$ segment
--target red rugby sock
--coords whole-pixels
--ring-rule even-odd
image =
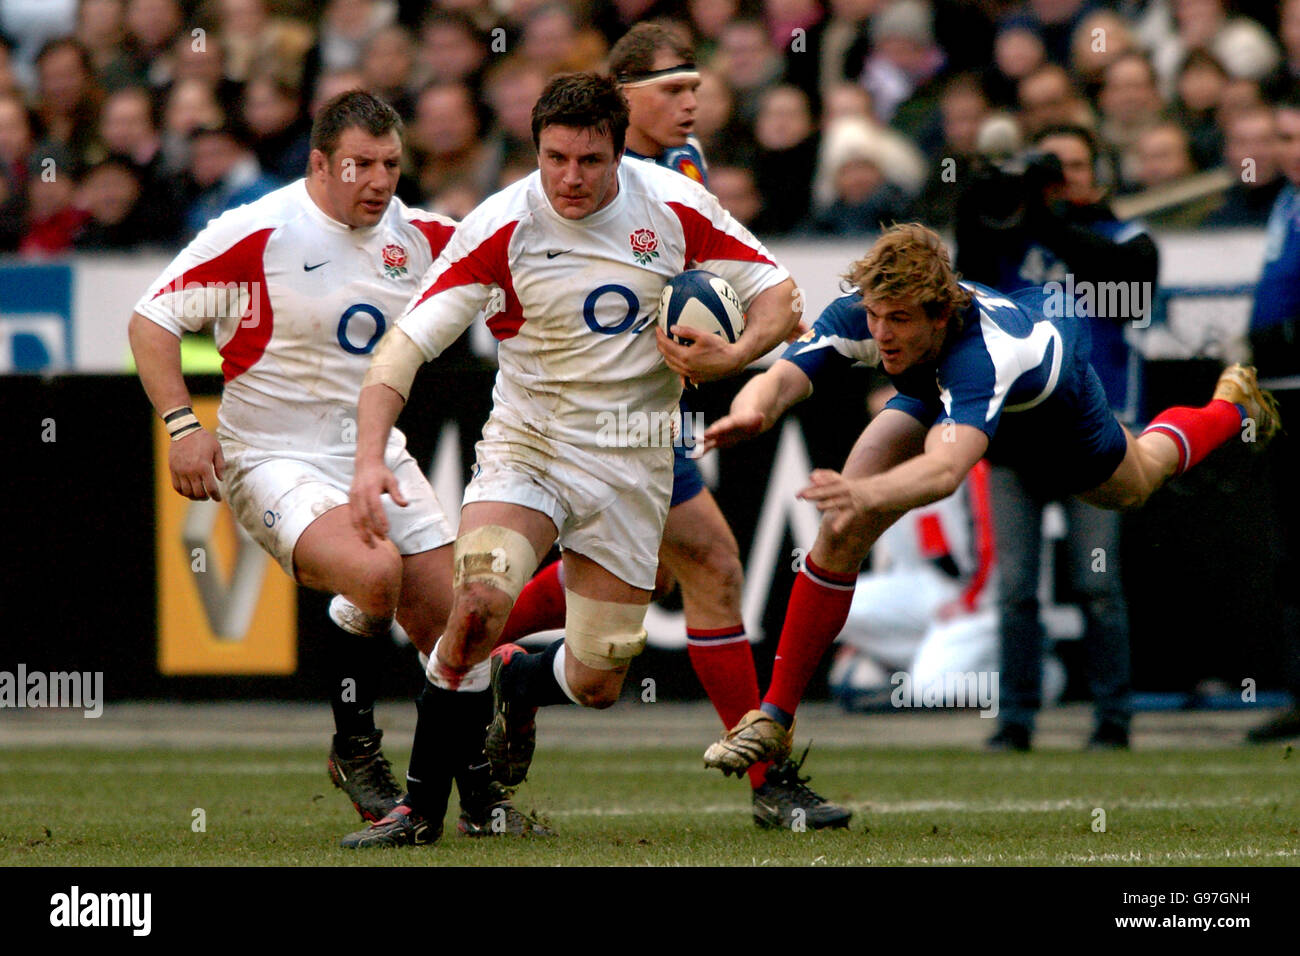
[[[1245,412],[1239,405],[1220,399],[1215,399],[1202,408],[1176,407],[1164,411],[1153,420],[1142,433],[1158,432],[1172,439],[1178,448],[1179,460],[1178,474],[1182,473],[1205,458],[1209,453],[1236,435],[1241,429]]]
[[[752,651],[742,623],[728,628],[715,629],[687,628],[689,658],[700,681],[726,729],[733,727],[745,713],[759,707],[759,691]],[[752,787],[763,784],[768,763],[751,765],[748,771]]]
[[[820,568],[806,557],[804,570],[796,577],[789,600],[783,629],[778,644],[770,687],[763,701],[793,716],[808,683],[822,658],[844,626],[850,609],[857,575],[833,572]]]

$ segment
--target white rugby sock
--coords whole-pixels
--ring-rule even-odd
[[[429,657],[425,672],[428,680],[436,686],[446,690],[470,693],[485,691],[490,687],[490,660],[486,659],[463,671],[459,671],[448,667],[442,663],[438,650],[444,638],[440,637]]]
[[[559,687],[574,704],[581,704],[572,691],[567,682],[565,670],[566,652],[566,645],[562,644],[553,659],[553,675]]]

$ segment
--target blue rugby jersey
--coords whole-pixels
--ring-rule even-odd
[[[1124,339],[1124,323],[1113,318],[1093,318],[1088,322],[1091,345],[1090,362],[1100,379],[1111,407],[1126,422],[1131,424],[1137,420],[1142,401],[1141,358]],[[1065,283],[1069,265],[1043,244],[1030,243],[1019,261],[1005,260],[995,286],[1009,293],[1044,285],[1050,282]],[[1113,219],[1095,219],[1081,224],[1088,230],[1115,243],[1125,243],[1147,231],[1141,224]],[[1082,309],[1082,302],[1076,299],[1075,307]]]
[[[1005,296],[978,283],[961,283],[974,297],[963,317],[963,327],[947,342],[937,361],[920,365],[890,379],[899,392],[888,404],[929,426],[947,421],[979,428],[990,438],[990,458],[1014,458],[1033,448],[1006,448],[996,437],[1001,416],[1033,412],[1047,426],[1070,422],[1083,407],[1086,390],[1081,386],[1088,373],[1088,337],[1082,322],[1072,318],[1047,318],[1043,311],[1044,294],[1037,286]],[[870,334],[861,295],[855,293],[838,298],[822,312],[811,330],[788,348],[781,358],[795,363],[814,383],[831,365],[878,364],[878,352]]]
[[[657,157],[644,156],[628,148],[624,151],[626,156],[654,163],[658,165],[678,172],[708,188],[707,166],[702,153],[702,147],[697,137],[689,136],[685,144],[678,147],[670,147]]]
[[[1257,286],[1251,318],[1251,330],[1256,331],[1300,318],[1300,192],[1294,184],[1288,183],[1280,193],[1271,212],[1267,227],[1267,241],[1264,267]]]

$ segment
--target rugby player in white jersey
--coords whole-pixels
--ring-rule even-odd
[[[240,526],[301,585],[333,593],[332,703],[336,727],[328,763],[331,777],[368,821],[381,819],[402,795],[381,750],[382,733],[373,725],[376,641],[387,639],[394,616],[423,651],[429,651],[446,622],[450,601],[452,528],[400,432],[392,431],[380,453],[393,475],[389,538],[376,546],[362,541],[349,514],[357,399],[371,353],[456,229],[451,219],[407,208],[395,195],[402,153],[401,120],[392,108],[367,92],[349,91],[331,99],[314,120],[307,177],[215,219],[167,267],[140,301],[130,322],[130,341],[145,390],[172,437],[168,462],[175,491],[195,501],[227,499]],[[483,692],[457,726],[456,772],[463,812],[459,828],[473,835],[491,833],[492,820],[530,828],[487,773],[481,745],[492,702]],[[215,436],[196,419],[181,370],[180,335],[204,327],[213,320],[225,381]]]
[[[628,120],[626,103],[614,79],[590,72],[552,77],[532,113],[540,170],[481,203],[464,221],[424,281],[424,290],[379,346],[362,390],[352,513],[364,538],[380,543],[391,527],[383,497],[398,487],[381,453],[420,364],[437,358],[486,307],[489,327],[500,341],[494,407],[479,444],[474,477],[466,491],[455,549],[454,598],[448,626],[431,655],[408,777],[408,794],[385,820],[344,838],[344,847],[378,847],[429,843],[437,840],[450,786],[438,755],[447,749],[449,703],[460,685],[492,686],[496,706],[486,748],[495,778],[510,786],[522,780],[532,756],[537,706],[570,702],[605,708],[618,698],[630,660],[645,646],[643,620],[655,581],[660,541],[671,495],[675,414],[683,375],[700,382],[734,374],[782,341],[796,326],[794,283],[767,251],[696,182],[646,162],[621,162]],[[706,335],[688,346],[673,343],[654,324],[659,296],[668,279],[696,265],[724,276],[748,306],[748,325],[736,344]],[[515,599],[555,541],[563,548],[567,608],[564,641],[534,655],[509,645],[488,659]],[[601,423],[611,416],[642,425],[612,439]]]
[[[688,657],[704,689],[727,729],[760,704],[760,693],[753,656],[742,614],[743,569],[736,538],[704,480],[699,466],[683,442],[674,446],[673,492],[660,550],[660,589],[666,590],[674,578],[680,587],[686,625]],[[638,159],[677,171],[708,188],[707,167],[699,141],[692,135],[700,80],[691,44],[658,22],[642,22],[632,27],[611,49],[608,67],[627,99],[629,112],[625,159]],[[848,825],[852,812],[827,801],[808,787],[797,762],[756,763],[749,768],[754,823],[762,827],[790,827],[797,821],[811,829]],[[506,643],[529,633],[563,626],[565,605],[562,565],[558,562],[538,573],[522,591],[499,642]],[[688,329],[684,337],[698,338],[700,334]]]

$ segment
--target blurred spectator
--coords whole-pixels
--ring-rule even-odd
[[[930,157],[931,163],[930,173],[917,203],[917,217],[935,229],[951,225],[955,213],[958,190],[957,184],[966,182],[976,153],[979,131],[991,112],[990,105],[977,78],[972,74],[959,74],[948,82],[940,102],[943,125],[943,145],[938,154]]]
[[[740,19],[727,24],[720,37],[717,51],[709,66],[717,70],[735,95],[735,114],[742,122],[753,124],[758,112],[759,100],[763,92],[780,80],[783,68],[782,56],[770,46],[765,28],[759,20]]]
[[[229,116],[241,115],[244,92],[244,84],[225,75],[225,48],[218,34],[210,33],[198,37],[182,32],[173,43],[170,70],[170,81],[166,87],[167,93],[176,84],[186,80],[197,80],[212,89],[223,112]]]
[[[907,135],[920,136],[929,129],[937,130],[937,104],[940,85],[936,80],[944,66],[945,56],[934,41],[931,9],[919,0],[895,0],[872,19],[870,27],[872,50],[859,81],[871,94],[876,117]]]
[[[1178,122],[1188,131],[1193,159],[1198,169],[1207,169],[1219,164],[1223,149],[1223,136],[1217,122],[1217,111],[1228,81],[1227,73],[1213,55],[1198,48],[1189,54],[1178,75],[1176,94],[1172,111]]]
[[[723,162],[745,165],[752,161],[754,146],[751,129],[735,116],[733,94],[716,71],[703,67],[700,71],[700,84],[696,91],[697,105],[695,133],[701,144],[703,154],[710,163]]]
[[[417,167],[416,178],[424,197],[435,197],[454,182],[472,183],[480,199],[491,192],[497,179],[499,160],[481,135],[479,110],[470,90],[462,84],[442,84],[428,87],[418,96],[415,119],[410,130],[410,142]]]
[[[1063,65],[1069,63],[1072,39],[1082,19],[1089,11],[1092,5],[1091,0],[1027,0],[1004,21],[1009,25],[1021,26],[1035,33],[1042,40],[1048,62]]]
[[[166,168],[161,136],[155,120],[152,100],[144,87],[129,87],[108,96],[101,115],[99,131],[100,139],[109,154],[131,161],[142,184],[141,211],[153,226],[150,235],[160,240],[178,239],[182,229],[182,216],[185,204],[184,190],[180,178]]]
[[[359,68],[364,47],[372,35],[395,20],[396,9],[391,0],[327,0],[319,23],[316,45],[308,52],[304,69],[304,85],[310,88],[322,72]]]
[[[460,13],[438,12],[430,15],[421,29],[419,50],[416,56],[415,72],[406,86],[417,90],[430,83],[464,82],[478,91],[488,54],[487,38],[468,14]]]
[[[1191,49],[1203,48],[1213,53],[1233,77],[1259,80],[1270,74],[1277,66],[1281,58],[1277,45],[1260,24],[1246,17],[1230,16],[1224,0],[1172,0],[1171,8],[1174,20],[1175,31],[1152,49],[1152,60],[1165,92],[1172,89],[1178,67]]]
[[[125,0],[79,0],[75,37],[88,51],[92,67],[101,86],[108,92],[135,83],[137,70],[125,50]]]
[[[602,36],[608,46],[613,46],[636,22],[669,19],[677,14],[681,5],[681,0],[596,0],[592,16],[593,26]]]
[[[1138,135],[1159,119],[1163,105],[1152,66],[1144,55],[1136,52],[1121,55],[1104,70],[1104,80],[1098,99],[1101,116],[1098,131],[1100,139],[1119,160],[1119,181],[1122,186],[1131,186],[1136,180],[1138,163],[1134,152]]]
[[[762,212],[763,201],[750,168],[740,166],[715,165],[710,167],[710,188],[722,206],[741,224],[751,228]]]
[[[1285,100],[1293,98],[1300,89],[1300,0],[1283,0],[1280,6],[1278,35],[1281,41],[1283,55],[1281,61],[1272,73],[1265,78],[1264,86],[1271,100]]]
[[[28,161],[33,145],[33,136],[29,114],[21,99],[13,95],[0,93],[0,252],[12,252],[16,250],[22,235],[27,203],[26,193],[29,168]]]
[[[171,87],[166,100],[163,127],[163,146],[164,166],[169,173],[183,172],[189,168],[193,132],[200,127],[219,127],[226,121],[226,116],[211,86],[200,81],[191,79],[178,82]]]
[[[809,98],[815,112],[820,111],[821,88],[818,83],[818,62],[815,39],[824,21],[824,14],[819,0],[763,0],[764,19],[767,25],[772,47],[781,52],[784,61],[783,70],[785,81],[799,87]]]
[[[76,186],[73,159],[68,150],[56,145],[38,148],[33,153],[29,163],[27,188],[28,208],[25,231],[19,245],[19,255],[39,258],[58,255],[71,249],[74,238],[89,217],[73,205]]]
[[[495,118],[495,127],[491,136],[493,148],[504,163],[512,158],[526,158],[532,167],[536,165],[536,150],[532,140],[531,121],[532,110],[546,83],[547,77],[538,66],[520,57],[510,57],[495,66],[487,76],[485,87],[486,98]]]
[[[1018,91],[1022,80],[1046,64],[1046,51],[1041,39],[1034,31],[1024,26],[1004,25],[995,36],[992,62],[987,68],[984,78],[984,85],[993,104],[1002,107],[1013,107],[1018,105]]]
[[[95,128],[103,93],[96,84],[87,51],[77,40],[67,37],[48,42],[37,55],[38,94],[37,109],[45,139],[70,149],[73,164],[82,164],[91,160],[94,147]]]
[[[20,88],[19,82],[13,68],[11,42],[0,32],[0,95],[19,93]]]
[[[225,69],[227,77],[245,83],[255,70],[270,70],[299,82],[303,74],[304,58],[313,44],[313,31],[303,22],[270,16],[267,7],[267,0],[219,0],[220,20],[220,36],[225,48]]]
[[[581,25],[572,7],[563,2],[551,2],[540,6],[530,12],[524,20],[521,52],[528,59],[538,65],[550,75],[558,72],[598,70],[609,46],[598,31]]]
[[[0,0],[0,32],[8,36],[14,45],[14,67],[22,85],[30,89],[34,86],[36,77],[34,65],[38,53],[49,41],[71,35],[75,28],[77,0]]]
[[[111,157],[90,168],[81,178],[74,202],[88,217],[74,238],[74,247],[80,251],[128,251],[160,239],[156,231],[156,223],[151,220],[143,203],[143,186],[136,168],[128,159]]]
[[[248,82],[245,94],[243,119],[251,135],[252,147],[264,172],[286,184],[305,175],[310,146],[310,120],[306,117],[300,89],[286,80],[270,74],[257,74]]]
[[[262,173],[255,155],[232,126],[202,127],[194,131],[191,141],[190,173],[199,192],[187,211],[186,225],[192,235],[197,233],[212,219],[229,210],[253,201],[279,187],[280,183]]]
[[[1257,81],[1232,77],[1225,85],[1220,98],[1220,102],[1216,117],[1219,128],[1225,132],[1234,118],[1240,114],[1254,112],[1266,106],[1260,85]]]
[[[1018,88],[1020,123],[1025,134],[1030,136],[1047,127],[1062,125],[1079,125],[1090,127],[1094,126],[1094,119],[1089,108],[1079,95],[1065,68],[1052,64],[1045,64],[1023,77]]]
[[[886,180],[887,148],[883,141],[884,131],[867,119],[848,117],[834,122],[824,131],[821,142],[822,148],[816,176],[812,230],[819,233],[840,236],[857,236],[880,232],[882,223],[886,226],[905,217],[909,204],[907,193]]]
[[[739,14],[739,0],[688,0],[687,5],[691,24],[694,29],[694,44],[699,61],[707,62],[716,51],[723,28]]]
[[[1093,10],[1081,20],[1073,35],[1070,63],[1071,69],[1089,102],[1096,102],[1103,83],[1103,74],[1107,67],[1121,56],[1137,50],[1137,43],[1125,19],[1113,10]]]
[[[847,82],[839,82],[828,87],[823,98],[821,116],[822,127],[826,128],[833,121],[850,116],[868,119],[875,119],[870,93],[859,85]]]
[[[410,117],[414,110],[414,100],[408,80],[412,74],[415,61],[415,47],[411,35],[404,27],[394,24],[377,31],[367,44],[362,60],[363,87],[395,108],[400,115]]]
[[[755,127],[757,150],[754,165],[759,192],[765,199],[764,208],[756,224],[756,231],[761,235],[789,233],[798,227],[807,216],[811,205],[811,184],[816,163],[819,139],[806,94],[794,86],[784,85],[772,88],[763,94]]]
[[[358,69],[327,71],[317,79],[310,106],[310,115],[313,119],[321,108],[335,96],[343,92],[364,87],[364,76]]]
[[[478,204],[482,199],[484,194],[475,183],[462,180],[454,180],[446,185],[429,203],[429,208],[433,211],[450,217],[458,221],[465,218]]]
[[[128,0],[125,16],[126,36],[125,51],[137,79],[153,87],[163,86],[173,74],[173,46],[183,38],[193,45],[198,38],[189,33],[181,33],[184,22],[179,0]]]
[[[1209,227],[1262,227],[1267,224],[1270,212],[1285,182],[1277,163],[1277,135],[1274,110],[1262,108],[1236,114],[1226,126],[1224,156],[1225,164],[1234,177],[1234,184],[1224,193],[1222,205],[1209,216],[1204,224]]]
[[[1137,170],[1136,184],[1144,189],[1156,188],[1174,183],[1198,172],[1192,156],[1189,134],[1181,125],[1172,121],[1163,121],[1146,129],[1140,134],[1136,144]],[[1153,229],[1187,230],[1200,227],[1222,200],[1218,195],[1209,195],[1145,215],[1144,222]]]

